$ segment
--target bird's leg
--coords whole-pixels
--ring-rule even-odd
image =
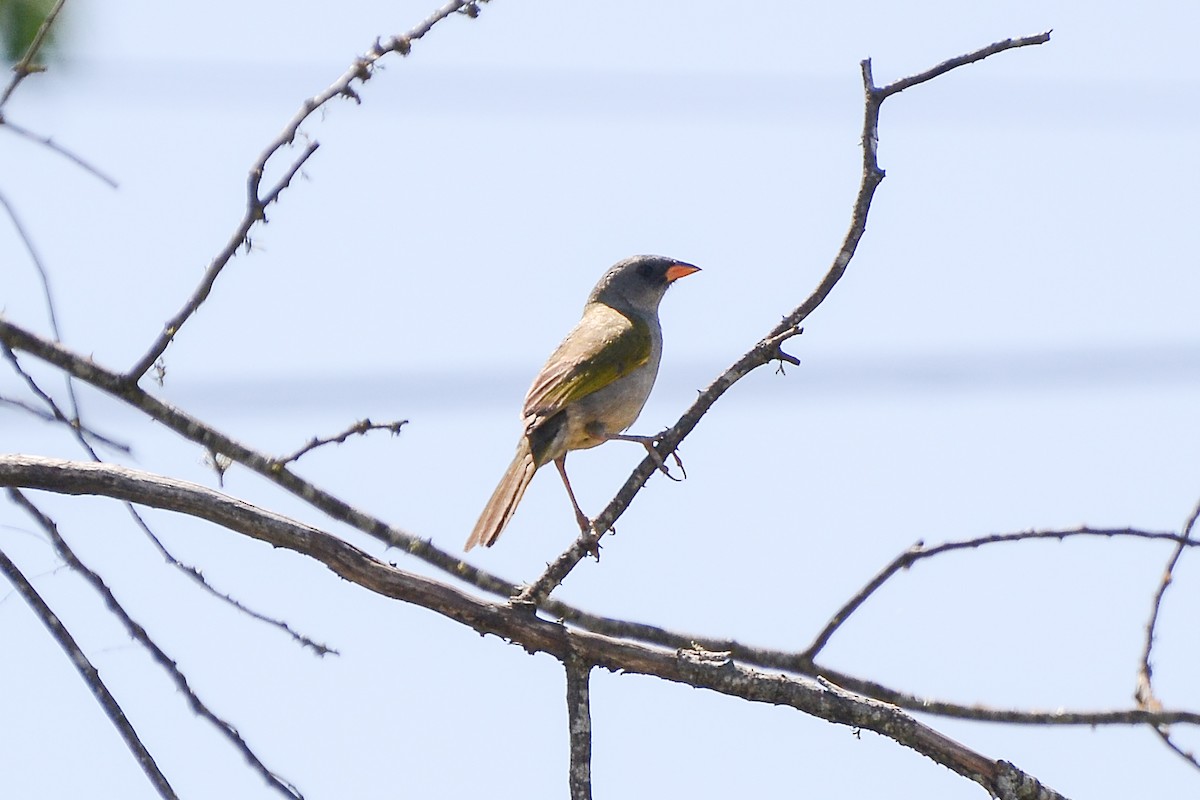
[[[554,460],[555,465],[561,477],[574,509],[577,522],[583,535],[587,535],[594,530],[592,523],[581,509],[576,499],[565,470],[565,454]],[[589,552],[598,562],[600,558],[600,545],[598,540]]]
[[[671,457],[682,472],[683,478],[677,478],[670,473],[662,457],[655,448],[662,435],[661,433],[656,436],[641,436],[625,434],[605,434],[605,438],[638,443],[644,446],[648,454],[655,462],[658,470],[669,478],[678,482],[687,478],[686,471],[678,454],[677,450],[671,452]]]
[[[591,531],[592,527],[590,520],[581,509],[572,490],[565,468],[565,454],[554,460],[555,465],[560,475],[573,506],[577,521],[582,533],[587,533]]]

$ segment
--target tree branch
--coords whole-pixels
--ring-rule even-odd
[[[1183,535],[1170,532],[1151,532],[1127,528],[1115,529],[1097,529],[1081,526],[1075,529],[1030,531],[1005,534],[996,534],[965,540],[946,542],[928,549],[920,541],[895,558],[839,609],[802,655],[807,659],[814,659],[825,646],[836,631],[868,598],[896,573],[912,566],[916,562],[952,551],[976,548],[991,544],[1006,543],[1038,539],[1053,539],[1061,541],[1067,538],[1081,536],[1112,538],[1123,537],[1176,541],[1180,551],[1187,546],[1200,546],[1200,540],[1189,539],[1190,526]]]
[[[354,435],[363,435],[374,430],[388,430],[395,436],[399,434],[403,426],[408,424],[408,420],[402,420],[384,423],[374,423],[369,419],[364,419],[355,423],[345,430],[333,436],[324,438],[314,437],[301,448],[281,460],[282,464],[294,462],[309,452],[325,445],[343,443],[350,437]]]
[[[280,778],[265,766],[233,726],[213,713],[195,693],[174,660],[156,644],[142,625],[134,620],[117,600],[108,586],[100,576],[81,561],[60,533],[55,523],[18,490],[10,487],[7,495],[32,518],[46,533],[59,556],[76,572],[81,575],[104,600],[105,604],[125,629],[129,636],[143,646],[171,679],[196,714],[212,724],[233,746],[256,772],[274,789],[289,798],[303,798],[291,783]]]
[[[147,537],[155,548],[168,564],[177,569],[211,595],[256,619],[284,631],[300,644],[310,648],[320,656],[332,653],[337,654],[336,650],[298,632],[285,622],[254,610],[229,595],[214,588],[198,569],[177,559],[166,547],[133,506],[126,502],[126,509],[138,527]],[[53,418],[66,424],[82,447],[95,462],[103,462],[98,454],[87,440],[86,436],[95,436],[76,420],[68,420],[55,402],[20,365],[15,355],[6,342],[0,339],[0,350],[36,396],[52,411]]]
[[[117,729],[128,748],[160,796],[166,800],[177,800],[177,795],[134,729],[116,700],[103,682],[99,674],[62,623],[15,564],[0,549],[0,573],[6,577],[66,653],[106,715]]]
[[[514,584],[471,565],[433,545],[431,541],[417,537],[363,512],[296,475],[282,462],[251,449],[214,429],[188,414],[158,399],[113,371],[106,369],[60,345],[41,337],[0,317],[0,342],[10,348],[28,353],[123,401],[187,439],[200,445],[211,452],[225,456],[273,482],[334,519],[437,567],[447,574],[496,596],[509,597],[519,590]],[[554,613],[572,614],[575,610],[559,605]]]
[[[278,182],[264,195],[260,195],[261,184],[268,164],[277,153],[295,142],[301,125],[317,110],[336,97],[348,97],[360,103],[361,99],[353,87],[354,82],[364,83],[372,77],[377,61],[392,52],[408,55],[413,43],[427,34],[435,25],[471,3],[466,0],[452,0],[405,34],[376,41],[366,54],[356,57],[351,66],[332,84],[323,91],[306,100],[280,133],[266,148],[251,167],[247,181],[247,204],[242,218],[229,240],[207,267],[200,283],[177,314],[166,322],[163,330],[147,351],[124,376],[127,382],[136,383],[162,356],[182,327],[208,297],[217,278],[239,248],[250,245],[250,232],[258,223],[266,221],[265,210],[271,203],[275,202],[301,167],[320,145],[311,141]]]
[[[74,462],[31,456],[0,456],[0,485],[16,485],[68,494],[97,494],[196,516],[277,547],[290,549],[320,561],[341,577],[384,596],[425,607],[484,634],[493,633],[532,652],[543,650],[565,663],[571,657],[608,669],[650,675],[755,701],[786,705],[832,722],[876,731],[980,783],[999,797],[1006,779],[1026,785],[1031,779],[981,755],[964,756],[965,748],[951,746],[946,738],[885,702],[843,694],[794,676],[762,673],[738,663],[729,652],[716,652],[695,644],[672,651],[575,629],[530,614],[522,607],[485,602],[434,580],[400,570],[323,531],[197,485],[111,465]],[[1053,713],[1037,721],[1046,724],[1200,724],[1200,712],[1135,710],[1086,714]],[[984,710],[970,718],[1030,723],[1030,715],[1012,720],[1010,713]],[[888,690],[865,681],[856,681],[871,691],[851,690],[878,698]],[[848,684],[833,670],[822,670],[828,683],[847,688]],[[942,713],[935,704],[923,707],[925,712]]]
[[[1140,708],[1155,710],[1161,709],[1161,703],[1155,695],[1152,683],[1153,669],[1151,663],[1151,658],[1158,619],[1165,594],[1173,579],[1173,573],[1187,545],[1191,543],[1190,537],[1200,515],[1200,501],[1198,501],[1182,528],[1182,538],[1169,558],[1154,596],[1150,615],[1146,625],[1145,639],[1135,685],[1134,698]],[[1200,768],[1200,764],[1194,755],[1183,750],[1171,740],[1168,731],[1161,729],[1157,732],[1168,747],[1195,766]]]
[[[877,161],[879,115],[882,103],[887,97],[934,78],[955,68],[1013,48],[1044,43],[1050,39],[1048,32],[1036,36],[1006,40],[944,62],[924,72],[879,88],[874,85],[869,58],[861,63],[865,99],[862,135],[862,176],[848,231],[826,274],[808,298],[791,312],[760,341],[707,387],[673,427],[664,432],[657,447],[660,457],[670,455],[696,426],[701,418],[730,387],[755,369],[775,360],[799,363],[780,349],[784,342],[802,331],[801,324],[825,299],[844,274],[866,229],[867,218],[875,191],[885,176]],[[540,605],[587,554],[597,552],[598,542],[624,512],[661,462],[648,455],[635,469],[610,503],[594,521],[592,531],[582,535],[552,563],[536,581],[522,590],[514,601]]]
[[[119,183],[112,177],[73,151],[55,141],[52,137],[44,136],[13,122],[4,115],[0,113],[0,126],[25,139],[45,147],[53,152],[66,158],[85,171],[101,181],[113,189],[119,188]]]
[[[570,753],[569,776],[570,800],[592,800],[591,778],[591,747],[592,733],[591,726],[589,681],[591,665],[576,655],[570,655],[564,663],[566,674],[566,691]]]

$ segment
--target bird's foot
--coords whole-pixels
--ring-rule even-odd
[[[678,478],[670,472],[662,456],[657,449],[658,444],[668,431],[664,431],[654,436],[641,436],[625,434],[608,436],[612,439],[617,439],[642,444],[650,458],[655,462],[657,470],[661,472],[673,481],[680,482],[687,477],[686,471],[676,449],[669,454],[682,474],[683,478]]]
[[[687,474],[677,449],[671,451],[670,456],[683,475],[680,479],[674,476],[669,470],[663,458],[657,450],[657,444],[667,432],[663,432],[653,437],[644,437],[643,443],[649,455],[656,463],[657,469],[670,479],[679,482],[687,478]]]
[[[592,540],[586,547],[585,554],[594,558],[597,563],[600,563],[601,546],[598,540]]]

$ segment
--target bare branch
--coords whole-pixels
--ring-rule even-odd
[[[133,506],[126,502],[126,509],[133,519],[167,563],[180,571],[207,592],[252,617],[282,630],[303,646],[308,647],[321,656],[331,653],[337,654],[336,650],[298,632],[285,622],[253,610],[229,595],[214,588],[197,568],[180,561],[170,552]],[[15,355],[5,342],[0,342],[0,349],[29,387],[53,413],[50,418],[65,423],[75,436],[78,442],[94,461],[100,463],[102,460],[85,436],[97,436],[86,429],[76,420],[68,420],[53,399],[44,392],[29,373],[22,369]],[[117,448],[122,446],[128,453],[128,447],[117,444]]]
[[[83,652],[59,619],[16,565],[0,549],[0,573],[6,577],[66,653],[109,719],[117,729],[125,743],[160,796],[166,800],[176,800],[177,795],[134,729],[116,700],[103,682],[97,670]]]
[[[40,419],[45,422],[52,423],[59,422],[54,415],[24,401],[8,397],[0,396],[0,404],[6,405],[26,412]]]
[[[263,778],[273,788],[288,798],[301,798],[300,793],[288,782],[283,780],[270,771],[253,752],[234,726],[214,714],[195,693],[173,659],[166,654],[153,640],[143,626],[132,619],[101,577],[81,561],[62,536],[55,523],[17,489],[9,487],[8,496],[30,516],[47,534],[60,557],[75,571],[83,577],[104,600],[107,607],[120,622],[130,637],[142,645],[184,695],[193,711],[213,725]]]
[[[918,752],[981,785],[997,796],[1020,797],[1006,790],[1006,782],[1027,787],[1033,779],[1007,764],[976,754],[888,704],[803,678],[758,672],[735,662],[728,653],[715,653],[699,647],[670,651],[573,629],[528,613],[519,606],[485,602],[437,581],[392,567],[349,543],[320,530],[191,483],[109,465],[27,456],[4,456],[0,458],[0,485],[15,485],[69,494],[99,494],[188,514],[273,545],[302,553],[320,561],[341,577],[378,594],[429,609],[484,634],[494,634],[531,652],[547,652],[565,664],[572,657],[610,670],[649,675],[757,702],[785,705],[828,721],[876,732]],[[1151,719],[1200,722],[1200,713],[1131,711],[1142,724]]]
[[[269,161],[279,152],[295,142],[301,126],[311,114],[334,98],[347,97],[362,102],[352,84],[364,83],[372,77],[378,60],[391,53],[408,54],[413,43],[427,34],[435,25],[471,3],[466,0],[452,0],[405,34],[376,41],[365,55],[358,56],[342,76],[323,91],[306,100],[277,137],[265,149],[250,169],[247,182],[247,203],[244,215],[227,243],[207,267],[200,283],[178,313],[167,322],[162,332],[139,361],[130,368],[124,379],[135,384],[162,356],[182,327],[207,298],[217,278],[239,248],[249,244],[250,230],[260,222],[266,222],[265,209],[275,202],[301,167],[320,145],[311,141],[278,182],[264,195],[260,193],[261,183]]]
[[[0,456],[0,486],[17,486],[68,494],[97,494],[195,516],[266,543],[298,552],[319,560],[341,577],[380,594],[427,607],[484,632],[494,632],[525,645],[541,637],[540,620],[522,608],[488,604],[432,580],[404,572],[323,531],[189,482],[154,475],[114,465],[77,462],[34,456]],[[724,653],[740,663],[751,660],[766,668],[819,675],[854,692],[926,713],[985,721],[1046,725],[1159,725],[1181,723],[1200,725],[1200,712],[1166,710],[1154,712],[1143,709],[1077,712],[1067,711],[1039,712],[1015,711],[951,704],[906,694],[805,661],[801,655],[746,647],[735,643],[688,636],[638,624],[614,621],[615,629],[638,631],[647,641],[656,640],[653,647],[613,638],[613,631],[575,631],[553,625],[564,636],[593,637],[598,644],[577,654],[593,665],[641,671],[628,665],[604,660],[599,642],[607,642],[620,653],[662,652],[667,649]],[[484,616],[494,621],[502,616],[505,621],[497,630],[479,628],[480,608],[488,609]],[[547,645],[544,649],[564,658],[572,651]],[[459,608],[459,597],[473,610]],[[521,638],[520,631],[530,634],[534,639]]]
[[[1187,546],[1200,546],[1200,540],[1189,539],[1187,532],[1182,535],[1171,532],[1153,532],[1127,528],[1113,529],[1098,529],[1081,526],[1073,529],[1059,530],[1034,530],[1004,534],[995,534],[971,539],[948,542],[928,548],[920,541],[895,558],[838,610],[802,656],[807,659],[814,659],[841,625],[877,590],[889,579],[899,571],[910,567],[916,562],[953,551],[978,548],[986,545],[1040,539],[1053,539],[1061,541],[1067,538],[1081,536],[1111,538],[1122,537],[1175,541],[1181,549]]]
[[[982,60],[990,56],[1009,50],[1023,47],[1043,44],[1049,41],[1052,31],[1048,30],[1040,34],[1014,39],[1000,41],[981,49],[949,59],[923,72],[896,81],[877,90],[887,96],[903,91],[911,87],[931,80],[959,67]]]
[[[1171,738],[1169,729],[1163,726],[1153,728],[1166,747],[1196,769],[1200,770],[1200,761],[1194,752],[1184,749]]]
[[[136,525],[148,538],[167,564],[176,569],[205,592],[252,618],[286,633],[297,644],[310,649],[318,656],[333,655],[340,655],[339,651],[296,630],[286,621],[263,613],[251,608],[230,594],[215,588],[196,566],[179,560],[162,542],[132,503],[125,502],[125,507]]]
[[[364,435],[370,431],[377,430],[389,430],[393,436],[399,435],[402,427],[408,423],[408,419],[384,423],[374,423],[369,419],[364,419],[355,423],[344,431],[331,437],[323,438],[314,437],[307,444],[290,455],[281,460],[282,464],[294,462],[309,452],[320,447],[333,443],[340,444],[345,442],[350,437],[354,435]]]
[[[247,447],[189,415],[159,400],[117,373],[108,370],[56,343],[48,341],[0,316],[0,342],[12,349],[26,352],[131,405],[175,432],[214,453],[227,457],[261,475],[333,518],[426,562],[457,578],[491,594],[508,597],[519,591],[514,584],[468,564],[461,559],[438,548],[429,541],[403,531],[359,510],[298,476],[279,461]]]
[[[0,317],[0,340],[12,348],[28,352],[98,388],[120,398],[181,435],[216,452],[223,453],[269,479],[339,521],[401,549],[486,592],[508,598],[518,591],[511,582],[468,564],[433,546],[430,542],[408,534],[354,508],[281,467],[276,470],[272,459],[249,449],[123,380],[117,375]],[[547,612],[602,635],[621,636],[647,644],[679,648],[695,643],[711,650],[728,650],[743,663],[813,675],[821,674],[850,689],[910,709],[952,717],[1010,723],[1067,725],[1200,723],[1200,715],[1187,712],[1151,713],[1144,710],[1097,712],[1033,712],[994,709],[944,702],[909,694],[817,665],[797,653],[753,647],[732,640],[673,633],[653,625],[605,618],[550,598],[540,606]]]
[[[49,274],[30,236],[13,207],[4,194],[0,192],[0,203],[6,211],[34,266],[40,281],[49,322],[56,341],[62,342],[62,335],[58,320]],[[49,403],[58,420],[76,427],[81,431],[85,430],[81,420],[80,406],[75,392],[73,379],[66,374],[65,382],[72,412],[73,423],[50,402]],[[18,371],[22,372],[10,350],[6,351],[6,355]],[[32,378],[25,374],[26,384],[33,384]],[[43,394],[43,400],[48,402],[48,398]]]
[[[877,161],[879,113],[884,99],[911,86],[929,80],[955,68],[1012,48],[1049,41],[1049,33],[1023,39],[1006,40],[942,63],[928,71],[880,89],[873,84],[870,59],[861,64],[865,97],[862,139],[862,177],[849,228],[828,272],[807,299],[791,312],[748,352],[707,387],[673,427],[663,434],[657,449],[661,457],[672,453],[719,398],[735,383],[757,368],[775,360],[791,363],[799,362],[781,350],[782,344],[802,331],[801,324],[826,298],[845,272],[865,231],[873,195],[885,176]],[[597,552],[599,540],[624,512],[661,461],[648,455],[637,467],[609,504],[594,521],[592,532],[581,535],[534,583],[524,588],[514,600],[521,603],[541,604],[587,554]]]
[[[591,746],[592,734],[591,725],[589,680],[591,665],[573,654],[565,661],[569,740],[570,746],[569,787],[571,800],[592,800],[591,780]]]
[[[69,418],[54,400],[21,365],[14,352],[4,343],[0,341],[0,351],[29,389],[49,410],[48,414],[42,416],[49,421],[58,423],[66,427],[72,434],[94,458],[99,459],[87,438],[92,437],[99,443],[127,453],[131,451],[129,446],[94,432],[82,424],[78,417],[78,405],[74,397],[74,392],[70,376],[66,376],[69,395],[76,413],[73,418]],[[9,401],[22,407],[30,408],[16,401]]]
[[[44,147],[66,158],[113,189],[119,188],[118,182],[113,178],[77,154],[57,142],[51,137],[41,135],[13,122],[0,113],[0,128],[5,128],[18,135]]]
[[[1200,515],[1200,502],[1199,500],[1182,528],[1182,536],[1166,565],[1153,599],[1151,612],[1146,627],[1146,634],[1136,681],[1134,697],[1140,707],[1154,710],[1162,706],[1153,693],[1151,658],[1157,623],[1163,600],[1168,587],[1171,583],[1174,570],[1186,547],[1190,543],[1190,536]],[[1181,755],[1185,755],[1172,745],[1168,739],[1167,743]]]
[[[65,420],[24,401],[0,395],[0,405],[5,405],[28,413],[47,423],[56,424],[66,424],[73,427],[78,424],[79,431],[89,439],[102,446],[127,454],[132,451],[128,444],[107,437],[79,423],[75,423]]]
[[[22,223],[14,208],[3,193],[0,193],[0,203],[4,208],[10,219],[38,275],[42,288],[48,318],[56,341],[62,341],[62,336],[51,291],[49,275],[31,237]]]

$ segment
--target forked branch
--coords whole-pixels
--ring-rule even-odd
[[[844,274],[865,231],[872,198],[885,175],[877,161],[879,113],[885,99],[906,89],[933,79],[956,68],[1008,50],[1048,42],[1051,34],[1047,32],[1033,36],[1005,40],[943,62],[928,70],[881,87],[875,87],[870,58],[861,63],[865,101],[862,135],[862,175],[849,229],[827,272],[813,292],[752,348],[707,387],[673,427],[664,433],[658,446],[660,456],[670,455],[697,425],[702,417],[729,388],[755,369],[776,360],[796,362],[780,349],[784,342],[801,332],[801,324],[825,299]],[[540,605],[587,554],[597,552],[598,540],[609,531],[653,473],[658,462],[648,455],[635,469],[610,503],[594,521],[592,532],[582,535],[550,565],[540,577],[514,598],[516,602]]]

